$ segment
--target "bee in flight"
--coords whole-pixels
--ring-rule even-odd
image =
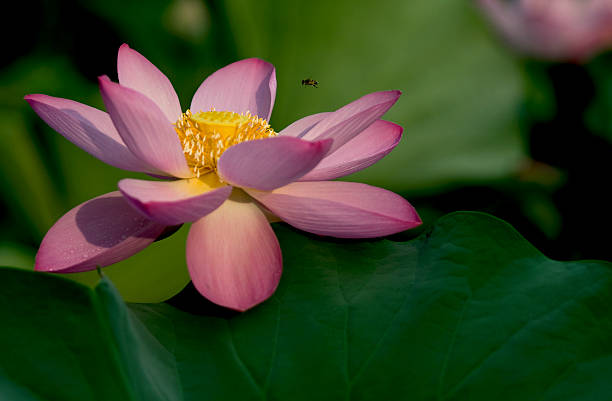
[[[301,82],[302,86],[312,86],[316,88],[318,88],[318,86],[319,82],[313,79],[309,78],[305,79],[304,78]]]

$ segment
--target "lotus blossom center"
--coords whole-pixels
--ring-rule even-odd
[[[226,149],[241,142],[272,137],[277,135],[266,120],[252,115],[248,112],[243,114],[227,111],[218,111],[214,110],[193,114],[188,109],[175,124],[175,128],[179,137],[187,163],[197,177],[212,171],[216,171],[218,160]]]

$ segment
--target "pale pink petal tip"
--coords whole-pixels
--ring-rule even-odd
[[[218,164],[218,174],[226,181],[235,186],[265,190],[270,190],[283,186],[300,178],[314,168],[326,154],[332,144],[332,140],[327,140],[312,142],[288,136],[278,136],[264,139],[242,142],[227,149],[220,158]]]
[[[135,90],[150,98],[164,113],[170,121],[176,121],[180,116],[182,112],[178,97],[169,79],[154,65],[140,53],[130,48],[127,44],[123,44],[118,51],[117,67],[119,83],[124,86]]]
[[[371,125],[333,153],[327,156],[310,172],[304,176],[299,180],[306,181],[318,181],[331,180],[351,174],[366,168],[372,165],[387,155],[399,144],[403,130],[402,126],[383,120],[378,120]]]
[[[35,270],[49,272],[68,273],[92,270],[98,266],[102,267],[110,265],[132,256],[149,245],[161,234],[166,227],[143,217],[130,206],[119,192],[113,192],[90,200],[79,205],[68,212],[57,221],[46,234],[36,255]]]
[[[254,203],[229,200],[213,212],[194,223],[190,230],[187,242],[187,263],[192,280],[197,290],[205,297],[217,304],[239,311],[244,311],[268,299],[277,288],[282,272],[282,259],[280,247],[275,235],[266,218]]]
[[[390,235],[419,226],[422,222],[415,209],[402,197],[390,191],[360,183],[324,181],[322,182],[296,182],[270,192],[247,190],[247,192],[284,221],[302,230],[321,235],[343,238],[370,238]]]
[[[323,119],[302,136],[302,139],[311,140],[320,140],[328,138],[332,138],[334,142],[329,152],[331,154],[348,142],[377,120],[391,108],[396,102],[401,94],[400,90],[391,90],[371,93],[362,97],[331,113]]]
[[[232,187],[227,185],[216,188],[210,188],[197,179],[169,181],[149,181],[133,179],[122,179],[118,185],[120,190],[132,206],[146,217],[159,223],[170,226],[195,221],[219,207],[228,197],[232,191]]]
[[[263,60],[255,58],[250,58],[230,64],[218,70],[205,79],[196,92],[192,100],[191,109],[194,112],[210,110],[213,106],[218,111],[230,111],[238,113],[250,113],[264,119],[269,120],[275,100],[277,84],[275,69],[273,65]]]

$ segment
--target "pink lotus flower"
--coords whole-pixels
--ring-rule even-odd
[[[326,181],[366,168],[388,154],[400,140],[402,127],[379,119],[398,99],[400,91],[377,92],[367,95],[333,112],[312,115],[297,121],[276,134],[268,124],[276,93],[275,68],[260,59],[247,59],[226,66],[207,78],[194,95],[189,111],[183,113],[177,96],[168,78],[144,57],[124,44],[118,53],[118,85],[104,76],[99,79],[100,90],[108,113],[70,100],[35,94],[24,97],[37,114],[54,129],[83,150],[115,167],[169,179],[162,181],[123,179],[118,183],[119,191],[108,193],[79,205],[60,218],[44,237],[36,258],[36,270],[50,272],[81,272],[112,264],[133,255],[151,244],[168,227],[192,221],[186,248],[188,269],[194,285],[203,296],[218,304],[243,311],[269,298],[277,287],[282,271],[281,249],[269,222],[281,220],[310,233],[345,238],[364,238],[384,236],[418,226],[421,222],[414,208],[400,196],[385,190],[359,183]]]
[[[581,61],[601,50],[612,45],[612,0],[478,0],[481,7],[508,42],[520,51],[537,58],[570,61]]]

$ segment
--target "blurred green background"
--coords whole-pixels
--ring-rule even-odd
[[[282,1],[120,0],[33,1],[10,5],[16,20],[1,27],[5,48],[0,69],[0,181],[2,185],[0,245],[0,265],[31,267],[38,244],[51,225],[65,212],[88,199],[115,190],[118,179],[137,176],[106,165],[82,151],[46,126],[22,99],[25,94],[40,93],[72,99],[104,109],[96,84],[97,76],[106,74],[116,81],[116,53],[123,42],[142,53],[170,78],[185,109],[196,89],[207,75],[237,59],[259,56],[277,66],[278,91],[270,125],[278,131],[299,118],[314,113],[334,110],[369,92],[400,88],[404,94],[384,118],[404,126],[403,142],[380,163],[347,179],[370,183],[402,194],[417,207],[427,226],[444,213],[457,210],[484,210],[508,221],[548,256],[559,259],[612,259],[607,230],[611,222],[609,194],[612,128],[612,57],[605,53],[585,65],[544,63],[520,59],[501,44],[473,3],[438,0],[390,0]],[[114,281],[132,282],[138,274],[141,298],[129,300],[152,301],[161,295],[145,289],[157,281],[170,282],[174,294],[189,282],[184,261],[186,228],[131,259],[105,269]],[[126,263],[139,268],[129,278],[120,272]],[[304,77],[318,80],[319,88],[301,87]]]

